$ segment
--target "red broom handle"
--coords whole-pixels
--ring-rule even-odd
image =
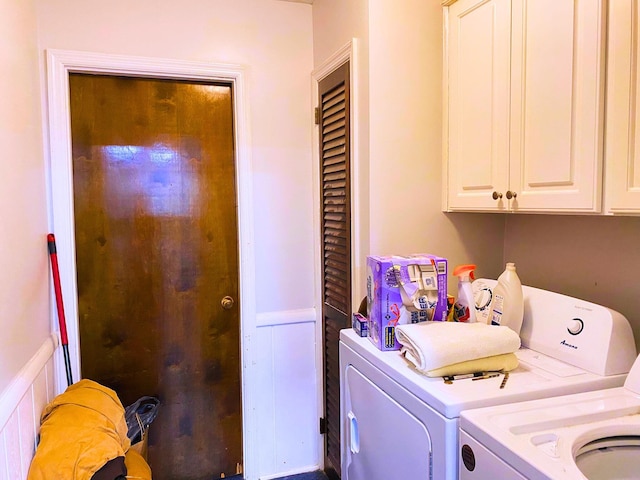
[[[71,386],[73,382],[68,344],[68,340],[61,288],[57,258],[57,251],[55,242],[55,238],[53,234],[48,234],[47,236],[48,248],[51,260],[54,285],[59,324],[61,342],[63,351],[67,381],[67,385]]]
[[[51,261],[53,276],[54,287],[57,309],[59,323],[61,342],[63,346],[68,345],[68,340],[62,295],[57,257],[55,238],[54,234],[47,234],[48,247]]]

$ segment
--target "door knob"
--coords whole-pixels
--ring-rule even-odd
[[[492,194],[492,198],[495,200],[501,199],[503,195],[500,193],[496,191],[495,190]]]
[[[223,309],[228,310],[232,308],[234,304],[234,299],[230,296],[224,296],[221,301],[221,305]]]
[[[506,192],[506,198],[509,199],[515,198],[517,197],[517,193],[509,190],[509,191]]]

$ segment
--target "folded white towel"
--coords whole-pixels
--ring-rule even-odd
[[[520,348],[520,337],[516,332],[505,326],[494,326],[481,323],[467,323],[432,321],[413,324],[397,325],[395,331],[398,342],[402,345],[401,352],[419,371],[426,372],[461,362],[514,352]]]

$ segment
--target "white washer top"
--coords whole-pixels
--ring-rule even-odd
[[[608,437],[640,436],[640,395],[622,387],[580,393],[567,396],[530,401],[514,404],[464,411],[460,417],[460,428],[471,436],[527,478],[562,480],[573,480],[586,478],[576,465],[574,457],[578,449],[592,441]]]
[[[351,329],[345,329],[340,331],[340,338],[343,344],[361,356],[380,370],[444,416],[451,419],[459,417],[462,410],[497,405],[566,394],[617,387],[623,385],[627,374],[602,376],[568,364],[529,349],[523,348],[516,352],[521,364],[512,372],[504,388],[500,389],[503,376],[474,381],[472,379],[456,380],[450,384],[445,384],[441,377],[431,378],[420,373],[397,351],[380,351],[368,338],[360,337]]]

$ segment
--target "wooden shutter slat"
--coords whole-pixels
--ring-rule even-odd
[[[324,181],[329,181],[337,179],[346,179],[347,176],[343,166],[344,165],[328,165],[325,170],[323,178]]]
[[[329,221],[325,222],[325,231],[331,231],[344,232],[346,231],[346,227],[344,226],[343,222],[337,221]]]
[[[330,222],[344,222],[344,215],[338,214],[340,213],[325,212],[324,217],[325,221]]]
[[[325,156],[322,163],[323,167],[324,167],[337,164],[343,164],[344,166],[345,158],[344,152],[341,154],[330,156]]]
[[[322,101],[323,105],[329,103],[335,98],[341,95],[344,95],[345,91],[345,89],[344,85],[341,85],[336,88],[330,91],[322,97]]]
[[[332,253],[336,255],[344,255],[347,250],[347,242],[344,240],[342,244],[336,243],[326,242],[326,249]],[[345,265],[349,265],[349,263],[345,261],[341,262]],[[330,268],[327,264],[325,271]]]
[[[342,117],[344,117],[344,113],[345,109],[344,99],[336,97],[334,101],[323,104],[323,114],[324,118],[330,118],[338,114]]]
[[[345,143],[344,139],[342,136],[341,138],[337,138],[333,140],[324,142],[323,145],[323,150],[330,153],[336,150],[340,151],[340,150],[344,151]]]
[[[336,139],[340,139],[344,142],[344,135],[345,131],[344,128],[339,128],[327,133],[328,132],[325,132],[325,136],[323,142],[325,143]]]
[[[346,194],[346,178],[335,178],[333,179],[329,178],[325,178],[325,184],[323,187],[325,191],[340,189],[343,193],[343,195]]]
[[[344,111],[336,111],[338,112],[334,112],[331,116],[323,117],[323,125],[330,125],[334,123],[341,122],[344,118]]]
[[[346,121],[344,116],[340,117],[331,123],[327,123],[323,124],[323,129],[322,131],[323,135],[327,135],[334,131],[338,129],[342,129],[344,133],[346,126]]]

